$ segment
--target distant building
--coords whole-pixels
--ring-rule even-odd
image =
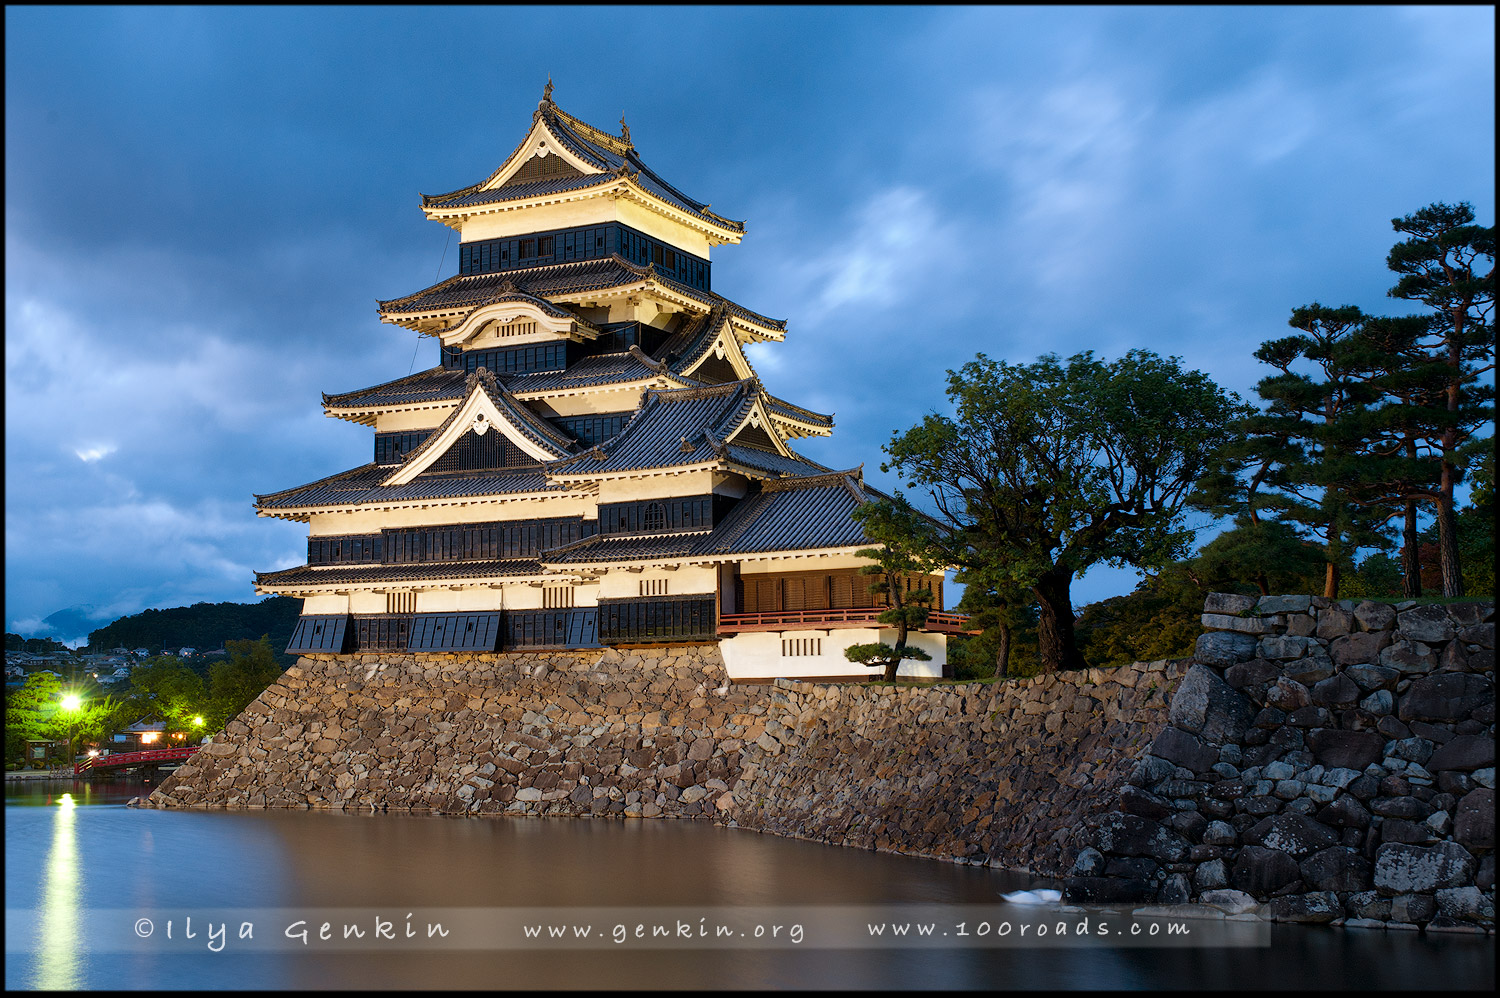
[[[832,433],[833,419],[774,396],[763,386],[744,353],[749,344],[783,341],[787,323],[752,311],[711,291],[710,249],[740,243],[746,227],[683,195],[642,163],[626,126],[615,136],[572,117],[552,102],[550,82],[524,139],[492,175],[468,188],[422,199],[423,213],[459,232],[458,273],[429,288],[379,304],[380,319],[438,340],[439,365],[391,382],[324,397],[325,414],[373,428],[373,461],[304,486],[256,497],[257,513],[309,524],[308,563],[256,576],[257,593],[300,596],[305,604],[287,652],[485,651],[718,642],[732,679],[870,675],[842,654],[852,644],[894,640],[894,629],[876,622],[884,597],[872,596],[857,551],[871,545],[851,513],[874,496],[858,468],[834,471],[794,452],[791,440]],[[938,613],[908,640],[933,658],[902,663],[902,674],[939,676],[949,635],[966,627],[966,619]],[[906,590],[931,587],[941,608],[942,576],[895,579]]]

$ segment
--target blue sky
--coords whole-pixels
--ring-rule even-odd
[[[776,394],[838,418],[833,438],[802,442],[809,458],[840,468],[862,463],[878,485],[881,444],[943,403],[943,374],[981,352],[1022,364],[1045,352],[1118,355],[1135,346],[1175,355],[1248,399],[1266,370],[1250,357],[1259,342],[1282,334],[1291,308],[1314,301],[1388,312],[1390,220],[1434,201],[1471,201],[1484,223],[1494,223],[1494,11],[1487,7],[1051,8],[6,8],[6,630],[43,634],[42,617],[75,606],[99,624],[144,608],[254,598],[251,573],[304,562],[306,526],[254,516],[251,495],[284,489],[369,461],[371,430],[323,416],[319,394],[368,386],[436,364],[436,344],[377,320],[374,302],[414,292],[457,270],[448,228],[422,218],[418,198],[483,180],[521,140],[549,73],[565,111],[612,129],[624,113],[643,159],[683,191],[748,224],[744,243],[715,251],[714,290],[790,325],[785,343],[757,346],[750,358]],[[1099,569],[1074,584],[1075,604],[1130,590],[1133,574]]]

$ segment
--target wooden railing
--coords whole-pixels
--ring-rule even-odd
[[[185,760],[198,751],[201,746],[193,745],[96,756],[86,759],[75,764],[74,769],[75,775],[94,769],[116,768],[142,764]]]
[[[722,614],[719,619],[719,630],[721,634],[749,631],[775,631],[793,629],[818,629],[856,627],[887,627],[877,622],[878,616],[888,608],[881,606],[838,609],[809,609],[790,611],[732,614]],[[954,634],[978,634],[979,630],[971,628],[968,615],[939,611],[929,611],[926,622],[920,630]]]

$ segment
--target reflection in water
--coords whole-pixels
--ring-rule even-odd
[[[730,908],[774,905],[997,904],[1004,891],[1045,885],[994,871],[807,843],[696,822],[518,818],[451,818],[288,811],[247,812],[130,810],[120,805],[148,787],[98,784],[93,787],[6,787],[6,908],[38,916],[24,934],[45,944],[7,952],[6,989],[132,987],[153,990],[244,989],[763,989],[1235,989],[1300,990],[1494,988],[1493,939],[1276,925],[1268,948],[1145,950],[1092,946],[1079,949],[651,950],[429,949],[408,952],[252,951],[247,948],[103,951],[81,936],[97,909],[162,920],[173,910],[201,918],[210,910],[274,909],[296,919],[315,908],[346,908],[396,917],[420,908],[640,908],[642,920],[673,905]]]
[[[59,798],[50,851],[47,858],[39,914],[39,933],[35,987],[46,990],[74,990],[81,987],[79,960],[79,911],[80,903],[79,864],[77,841],[77,806],[71,793],[65,793]]]

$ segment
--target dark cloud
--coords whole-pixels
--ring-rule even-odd
[[[606,127],[625,112],[645,159],[688,193],[749,224],[745,244],[716,251],[715,289],[760,312],[790,320],[788,340],[751,353],[777,394],[839,417],[834,438],[801,442],[810,458],[840,467],[862,463],[877,482],[881,443],[942,403],[943,372],[981,352],[1022,363],[1045,351],[1117,354],[1137,345],[1179,355],[1245,396],[1258,378],[1252,347],[1283,329],[1290,308],[1318,298],[1386,310],[1388,220],[1435,200],[1469,200],[1493,219],[1493,12],[1483,8],[743,8],[675,9],[667,21],[599,8],[15,8],[6,13],[6,626],[24,628],[71,604],[112,616],[146,607],[252,597],[251,573],[301,561],[305,527],[254,517],[250,494],[286,488],[368,460],[369,430],[322,417],[318,393],[352,390],[434,364],[436,347],[377,320],[373,301],[414,292],[457,269],[450,231],[421,218],[416,195],[455,189],[485,177],[519,141],[549,73],[564,108]],[[1129,588],[1129,573],[1091,577],[1074,590],[1081,602]],[[503,60],[488,55],[488,39],[513,39]]]

